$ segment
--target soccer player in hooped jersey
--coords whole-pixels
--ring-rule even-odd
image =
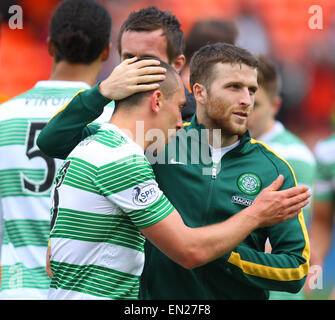
[[[189,271],[219,258],[227,260],[232,254],[232,250],[253,231],[258,228],[272,225],[294,218],[307,203],[308,194],[306,187],[298,187],[277,191],[283,183],[283,176],[281,175],[253,199],[253,203],[247,209],[242,207],[224,222],[208,225],[186,226],[174,206],[166,197],[156,182],[154,173],[143,152],[154,142],[145,140],[135,143],[137,121],[144,121],[144,137],[149,130],[158,129],[166,136],[159,147],[163,148],[170,138],[171,129],[179,130],[183,127],[181,111],[185,103],[184,89],[181,79],[174,69],[161,61],[161,65],[166,68],[166,77],[160,84],[159,89],[146,93],[137,94],[117,102],[115,111],[109,124],[101,126],[88,126],[79,134],[83,137],[90,136],[76,146],[65,161],[56,178],[53,196],[54,202],[50,237],[52,254],[51,265],[53,276],[49,295],[49,299],[83,299],[87,298],[136,299],[138,295],[139,282],[144,263],[144,236],[175,263]],[[91,105],[100,110],[109,100],[111,92],[110,83],[113,77],[113,73],[107,79],[92,89],[79,93],[66,107],[74,110],[83,105]],[[253,91],[257,88],[255,65],[245,69]],[[39,146],[45,146],[50,130],[43,130],[38,142]],[[46,129],[52,128],[55,120],[60,118],[53,118]],[[193,209],[193,215],[201,215],[200,211]],[[239,119],[235,125],[243,125]]]
[[[249,117],[248,122],[248,127],[252,137],[265,143],[280,156],[284,158],[293,168],[298,184],[303,184],[308,186],[312,191],[312,186],[314,181],[316,169],[316,162],[313,154],[302,140],[284,127],[280,121],[276,120],[276,116],[281,106],[280,89],[281,91],[281,81],[278,69],[274,62],[267,56],[261,54],[258,58],[258,83],[259,87],[255,95],[255,103],[254,108]],[[309,207],[304,209],[304,216],[307,225],[309,217]]]
[[[335,133],[332,133],[331,135],[319,141],[316,145],[314,151],[317,162],[317,170],[313,198],[313,213],[310,225],[311,253],[311,265],[314,265],[322,267],[331,247],[333,232],[333,224],[335,212]],[[335,300],[335,286],[330,299]],[[307,293],[310,293],[312,288],[306,288]]]
[[[293,169],[298,184],[307,185],[312,190],[315,175],[316,165],[314,157],[312,153],[302,140],[286,129],[280,121],[275,119],[281,105],[280,91],[281,87],[281,81],[279,73],[275,64],[270,58],[261,54],[258,58],[258,83],[259,87],[255,95],[255,102],[254,109],[249,116],[248,125],[251,136],[257,140],[264,142],[281,157],[287,161]],[[299,300],[304,299],[303,289],[299,293],[295,294],[276,291],[270,292],[270,299],[277,300]],[[304,215],[305,223],[307,224],[309,216],[310,207],[308,205],[304,210]],[[268,242],[266,251],[272,251]]]
[[[93,86],[100,71],[102,62],[108,58],[111,27],[111,19],[108,11],[101,6],[91,1],[70,0],[63,3],[55,12],[50,23],[50,35],[48,39],[46,48],[54,60],[53,69],[49,80],[37,82],[33,88],[1,105],[0,119],[0,194],[2,203],[4,236],[1,253],[2,272],[1,276],[0,299],[46,299],[50,281],[45,271],[45,256],[48,243],[50,213],[49,204],[50,191],[56,171],[61,162],[46,156],[36,147],[36,139],[40,131],[53,114],[62,106],[68,102],[80,89],[86,89]],[[90,30],[87,26],[91,21],[100,21],[96,25],[96,30]]]
[[[33,88],[1,105],[0,114],[0,193],[3,212],[0,208],[0,216],[3,220],[4,237],[1,247],[1,276],[0,299],[46,299],[51,281],[45,271],[45,260],[50,228],[50,191],[58,167],[62,161],[45,156],[36,146],[36,139],[40,131],[49,119],[80,90],[88,89],[95,84],[103,62],[108,58],[110,43],[111,19],[107,10],[95,2],[86,0],[70,0],[62,2],[53,15],[50,25],[50,36],[46,45],[55,63],[49,80],[37,82]],[[121,66],[117,85],[123,86],[117,93],[127,95],[145,89],[152,89],[158,87],[150,85],[135,86],[137,80],[145,84],[145,73],[153,73],[153,60],[130,65],[126,62]],[[105,111],[99,121],[109,121],[113,107],[106,106]],[[152,66],[148,69],[144,68],[146,64]],[[164,69],[157,67],[159,73]],[[161,79],[160,74],[156,80]]]

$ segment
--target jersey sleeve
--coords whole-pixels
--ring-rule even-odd
[[[310,253],[309,240],[302,210],[296,217],[271,227],[263,228],[266,237],[268,237],[272,248],[271,254],[245,246],[241,244],[234,249],[228,259],[228,266],[234,277],[253,286],[269,290],[282,291],[297,293],[302,287],[308,274]],[[286,170],[286,174],[284,174],[284,183],[281,189],[286,189],[295,186],[296,183],[293,171]]]
[[[102,114],[105,105],[109,103],[110,100],[101,95],[98,89],[98,84],[94,88],[87,90],[80,90],[72,99],[69,103],[60,109],[44,128],[39,135],[37,142],[38,147],[48,156],[56,158],[65,159],[78,143],[86,137],[95,133],[99,126],[97,125],[88,125]]]
[[[317,170],[315,182],[314,187],[314,193],[313,198],[318,201],[330,202],[335,200],[335,186],[334,175],[335,169],[334,171],[335,164],[334,166],[335,161],[327,161],[328,154],[332,152],[327,146],[324,142],[319,142],[316,147],[315,152],[317,163]]]
[[[152,169],[146,158],[142,155],[132,155],[103,166],[99,168],[98,174],[95,182],[101,193],[126,214],[128,215],[136,227],[140,229],[145,228],[158,222],[164,218],[174,210],[173,206],[160,189],[157,183]]]

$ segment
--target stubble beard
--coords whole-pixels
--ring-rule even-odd
[[[229,107],[225,106],[221,99],[209,97],[208,102],[211,112],[207,107],[206,111],[206,115],[212,129],[221,129],[221,135],[226,137],[241,136],[246,132],[247,128],[247,120],[243,124],[239,124],[232,118],[234,117],[230,110],[226,111]],[[222,115],[223,112],[226,114],[220,117],[217,115]],[[224,110],[222,113],[220,110]]]

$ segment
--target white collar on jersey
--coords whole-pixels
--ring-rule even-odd
[[[70,88],[78,88],[89,89],[90,87],[86,82],[80,81],[70,81],[52,80],[46,80],[42,81],[38,81],[35,85],[34,87],[44,87],[61,88],[65,88],[63,87]]]
[[[119,133],[127,140],[137,144],[134,140],[129,137],[123,130],[114,124],[107,122],[109,123],[102,123],[100,127],[103,130],[108,130],[117,131]]]
[[[281,122],[277,121],[275,121],[275,124],[272,129],[268,132],[257,138],[256,140],[263,141],[263,142],[267,142],[269,141],[285,130],[285,128]]]

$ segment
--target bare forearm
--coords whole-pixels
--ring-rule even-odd
[[[196,249],[197,254],[195,260],[197,265],[201,265],[213,260],[232,250],[250,234],[255,229],[261,227],[274,225],[295,217],[308,202],[309,193],[307,191],[307,187],[299,187],[281,191],[275,194],[274,190],[280,186],[282,182],[282,176],[267,188],[263,190],[261,194],[257,197],[252,205],[229,219],[219,224],[201,228],[195,232],[200,232],[196,237],[198,246],[204,246]]]
[[[192,236],[194,243],[188,245],[193,248],[193,268],[200,266],[216,259],[230,252],[240,243],[253,231],[260,226],[260,224],[257,218],[247,214],[248,210],[253,210],[249,208],[233,216],[229,219],[221,223],[200,228],[192,229],[193,237]]]
[[[185,225],[176,210],[163,220],[152,226],[141,230],[142,233],[157,247],[174,261],[185,268],[190,269],[203,265],[220,257],[231,251],[238,244],[251,232],[260,225],[254,217],[244,214],[247,209],[230,218],[224,222],[198,228],[191,228]]]
[[[310,230],[310,237],[312,257],[312,264],[321,264],[325,258],[330,248],[332,239],[333,215],[333,208],[331,204],[324,202],[314,203],[313,210],[313,215]]]
[[[247,237],[252,231],[259,227],[274,225],[285,221],[297,215],[308,202],[309,193],[307,192],[308,188],[301,186],[277,192],[275,190],[281,186],[282,180],[282,175],[272,184],[263,190],[251,206],[234,215],[226,221],[208,226],[197,228],[191,228],[185,225],[178,212],[175,210],[162,220],[155,224],[146,228],[141,229],[142,234],[148,239],[171,259],[186,268],[191,269],[200,266],[216,259],[228,253]]]
[[[313,232],[310,233],[311,250],[312,256],[311,260],[311,264],[316,264],[321,265],[326,257],[329,251],[331,243],[331,234],[327,228],[313,228]],[[317,235],[315,234],[318,233]]]

